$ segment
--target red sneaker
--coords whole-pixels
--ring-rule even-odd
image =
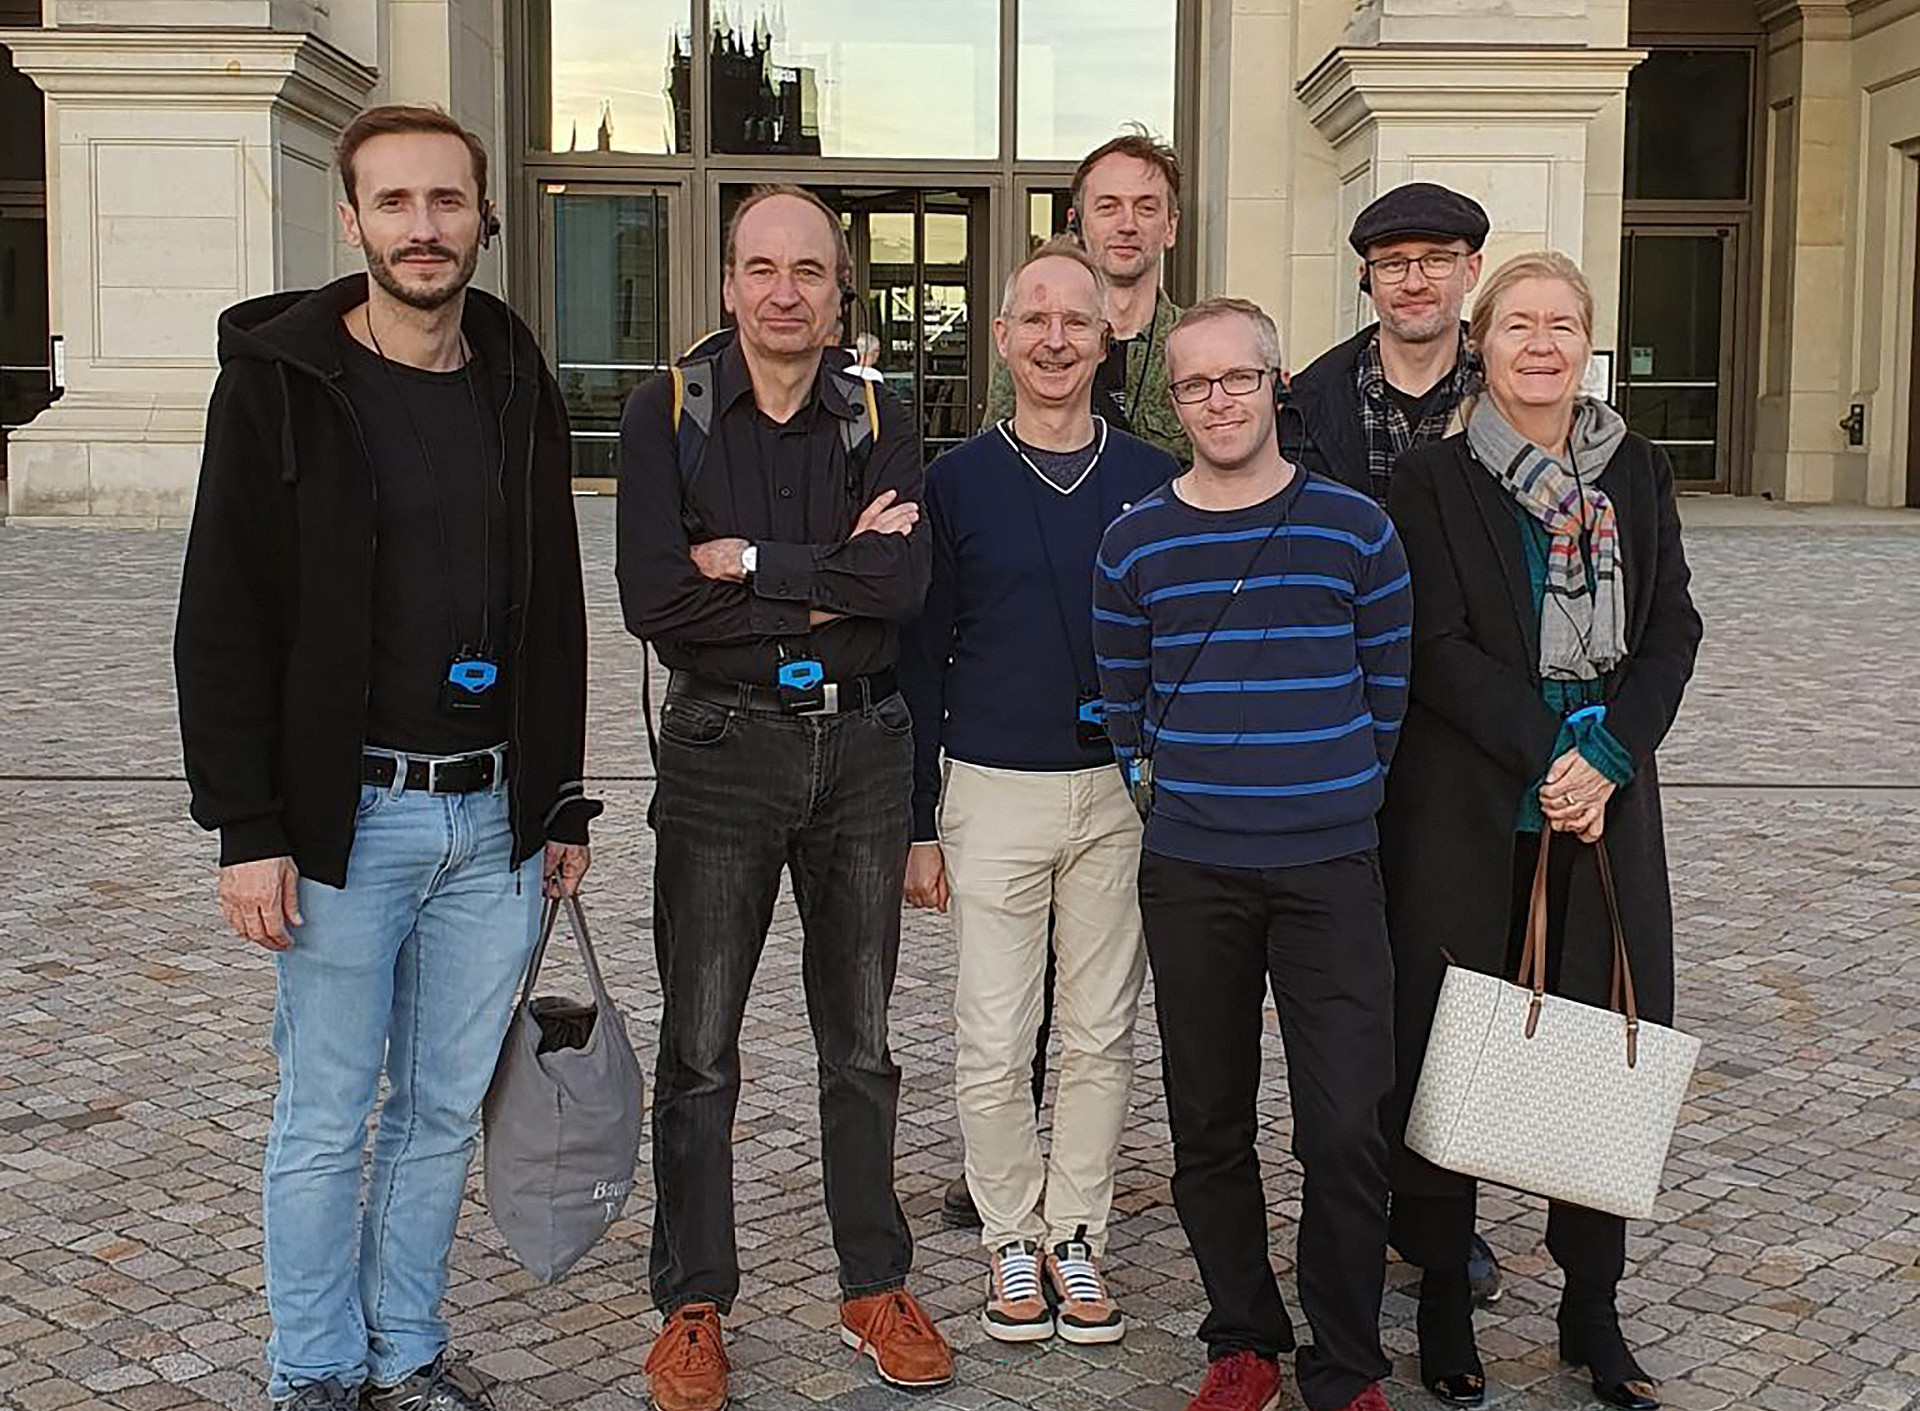
[[[1393,1411],[1378,1382],[1371,1385],[1346,1404],[1342,1411]]]
[[[1274,1411],[1280,1401],[1282,1376],[1278,1361],[1251,1351],[1242,1351],[1212,1361],[1199,1392],[1189,1403],[1187,1411]]]

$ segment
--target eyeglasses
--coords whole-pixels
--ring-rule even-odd
[[[1217,385],[1231,397],[1246,397],[1260,389],[1270,370],[1263,368],[1234,368],[1215,378],[1197,377],[1182,379],[1171,384],[1169,390],[1173,400],[1179,404],[1192,405],[1202,403],[1210,399],[1213,387]]]
[[[1396,256],[1366,261],[1366,266],[1376,280],[1384,284],[1398,284],[1405,280],[1412,265],[1418,263],[1424,276],[1431,281],[1443,280],[1453,273],[1462,257],[1459,251],[1434,251],[1415,258]]]

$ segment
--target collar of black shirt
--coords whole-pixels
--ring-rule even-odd
[[[856,407],[849,401],[840,384],[842,380],[828,375],[827,350],[823,352],[811,395],[799,413],[786,424],[799,428],[810,423],[815,405],[823,405],[834,414],[848,420],[865,414],[864,407]],[[752,390],[751,375],[737,336],[722,351],[716,377],[717,412],[726,413],[741,397],[750,396]]]

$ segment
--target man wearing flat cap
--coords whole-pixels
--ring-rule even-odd
[[[1288,442],[1298,439],[1296,462],[1368,494],[1385,504],[1394,461],[1407,450],[1444,436],[1476,362],[1466,347],[1461,305],[1481,273],[1481,250],[1489,230],[1488,214],[1474,199],[1432,183],[1409,183],[1385,193],[1360,212],[1349,239],[1359,258],[1359,288],[1370,296],[1379,320],[1322,355],[1293,379],[1290,401],[1295,416]]]

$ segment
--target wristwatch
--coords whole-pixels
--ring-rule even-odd
[[[751,579],[757,571],[757,545],[749,544],[741,551],[741,563],[744,576]]]

